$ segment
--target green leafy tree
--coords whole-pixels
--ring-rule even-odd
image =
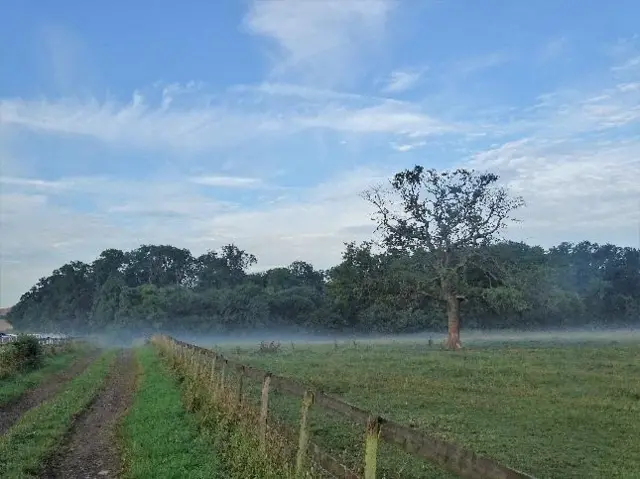
[[[460,349],[460,304],[467,286],[466,273],[471,266],[481,267],[486,261],[484,255],[487,247],[498,240],[500,232],[511,218],[511,212],[524,204],[520,197],[510,197],[506,190],[495,185],[499,176],[489,173],[478,173],[462,169],[441,172],[416,166],[396,174],[390,182],[391,189],[377,187],[365,192],[364,196],[375,208],[374,218],[383,237],[382,245],[388,250],[406,252],[420,257],[418,263],[425,273],[424,292],[445,303],[447,312],[448,338],[445,345],[451,349]]]

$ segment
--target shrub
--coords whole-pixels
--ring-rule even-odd
[[[35,337],[28,335],[20,335],[14,342],[9,345],[7,353],[10,361],[14,362],[16,369],[30,369],[35,368],[41,365],[43,357],[43,348],[38,339]]]
[[[264,341],[263,340],[260,344],[259,351],[261,353],[277,353],[281,350],[280,349],[281,346],[279,342],[276,342],[272,341],[268,343]]]
[[[15,371],[15,365],[12,359],[8,344],[7,346],[0,347],[0,380],[8,377],[12,375]]]

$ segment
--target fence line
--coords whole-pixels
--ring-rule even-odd
[[[301,424],[296,469],[301,470],[304,466],[304,457],[310,447],[312,456],[329,472],[339,477],[350,478],[358,477],[339,462],[309,442],[306,420],[306,412],[312,404],[318,407],[336,412],[365,427],[365,450],[364,479],[376,479],[377,452],[379,440],[394,444],[408,453],[438,465],[462,478],[477,479],[536,479],[532,476],[503,465],[491,459],[479,456],[469,450],[427,434],[394,422],[319,391],[314,391],[291,379],[275,375],[271,372],[233,361],[211,350],[177,340],[169,336],[158,337],[177,347],[198,353],[212,360],[211,370],[212,376],[219,364],[222,372],[219,383],[223,384],[225,369],[234,369],[240,376],[238,395],[242,395],[242,377],[246,377],[257,381],[263,385],[262,392],[260,421],[266,424],[260,424],[261,437],[266,428],[269,389],[274,389],[302,399]]]
[[[56,345],[74,341],[77,339],[75,338],[64,338],[43,337],[37,338],[39,343],[42,345]],[[18,339],[18,336],[0,335],[0,345],[10,344]]]

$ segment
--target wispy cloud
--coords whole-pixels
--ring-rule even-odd
[[[57,101],[10,99],[0,100],[0,112],[5,126],[21,127],[52,134],[86,136],[105,142],[154,149],[169,147],[184,150],[200,150],[235,145],[253,138],[265,138],[293,134],[312,129],[320,129],[352,133],[383,133],[393,135],[424,136],[450,131],[452,127],[412,104],[357,96],[343,96],[339,107],[325,94],[317,93],[309,99],[309,90],[289,88],[294,93],[307,96],[288,103],[267,97],[269,89],[245,90],[250,96],[230,96],[214,105],[203,94],[198,101],[191,98],[192,90],[185,88],[189,93],[187,102],[181,94],[174,85],[169,92],[167,87],[162,87],[160,100],[153,103],[140,92],[134,92],[132,100],[125,104],[114,101],[63,99]],[[263,94],[261,98],[251,97],[257,92]],[[283,94],[281,86],[275,93]]]
[[[359,54],[365,50],[383,34],[386,20],[395,3],[390,0],[329,0],[321,1],[275,0],[254,0],[246,17],[244,24],[249,32],[270,39],[277,48],[275,67],[276,74],[296,73],[309,83],[337,84],[349,77],[359,59]]]
[[[517,119],[512,122],[508,129],[512,131],[533,132],[551,137],[565,137],[579,134],[596,133],[632,125],[640,121],[640,82],[623,82],[617,84],[614,80],[600,89],[584,90],[563,90],[541,96],[538,103]]]
[[[49,181],[40,179],[0,176],[0,184],[15,186],[27,187],[31,187],[39,189],[58,189],[65,188],[69,186],[69,182],[57,181]]]
[[[382,90],[383,92],[390,93],[397,93],[409,90],[415,86],[423,75],[424,70],[411,70],[403,71],[399,70],[391,73],[391,74]]]
[[[492,52],[482,55],[480,55],[460,60],[454,63],[451,74],[461,77],[469,76],[480,71],[496,67],[504,64],[509,61],[509,56],[504,52]]]
[[[196,184],[214,187],[237,188],[254,188],[264,186],[263,180],[256,178],[221,176],[200,176],[190,178],[190,181]]]
[[[392,142],[390,145],[393,149],[399,152],[406,152],[422,147],[426,145],[426,142],[422,141],[419,142],[399,144]]]
[[[640,55],[634,57],[629,59],[622,64],[612,67],[612,70],[618,72],[627,71],[639,68],[640,66]]]
[[[638,202],[640,195],[640,85],[636,82],[617,83],[616,78],[611,78],[598,89],[584,90],[563,90],[542,96],[537,106],[520,111],[517,119],[503,131],[515,138],[474,153],[467,164],[477,168],[491,170],[501,174],[504,181],[527,200],[528,206],[522,216],[526,221],[517,229],[527,240],[539,242],[576,241],[586,238],[596,241],[634,244],[639,217]]]
[[[615,144],[607,142],[598,143],[584,142],[578,144],[570,139],[548,143],[541,138],[507,142],[493,149],[477,153],[468,164],[473,167],[495,171],[502,175],[504,181],[516,192],[524,196],[528,204],[522,229],[539,241],[550,235],[567,240],[575,240],[596,234],[631,238],[633,230],[637,227],[640,184],[640,140]]]

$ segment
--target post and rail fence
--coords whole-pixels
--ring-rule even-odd
[[[361,477],[311,442],[308,417],[309,410],[313,406],[338,413],[361,425],[365,436],[363,478],[368,479],[376,479],[379,441],[390,443],[412,455],[435,464],[461,478],[476,479],[536,479],[530,475],[500,464],[492,459],[479,456],[471,451],[428,434],[394,422],[319,391],[315,391],[294,380],[276,375],[270,372],[231,360],[212,350],[177,340],[169,336],[155,336],[151,342],[164,342],[172,348],[176,354],[181,354],[181,350],[189,351],[193,354],[210,359],[212,372],[219,368],[221,372],[220,381],[222,385],[225,370],[235,370],[239,377],[237,401],[242,400],[242,379],[246,377],[262,384],[259,431],[261,444],[265,445],[268,413],[269,391],[275,390],[301,399],[301,409],[295,469],[299,477],[303,477],[303,471],[306,466],[306,457],[310,454],[314,461],[324,469],[336,477],[354,479]]]

